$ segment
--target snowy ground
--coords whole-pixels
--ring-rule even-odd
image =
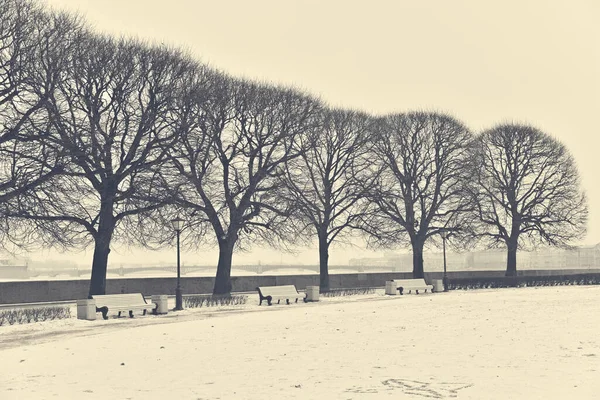
[[[424,295],[384,296],[380,291],[376,294],[322,299],[319,303],[258,307],[258,295],[251,295],[248,304],[242,306],[194,309],[166,315],[91,321],[67,320],[20,326],[0,327],[0,399],[385,399],[597,399],[600,395],[600,286],[554,287],[464,291]]]

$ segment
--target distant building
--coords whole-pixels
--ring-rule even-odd
[[[0,279],[27,279],[29,278],[27,262],[14,259],[0,259]]]
[[[542,248],[535,251],[518,251],[517,256],[517,269],[585,269],[600,268],[600,243],[590,246],[579,246],[572,249]],[[505,249],[500,248],[461,253],[447,252],[447,267],[448,271],[472,270],[502,270],[506,268],[507,253]],[[398,271],[412,271],[412,253],[385,253],[381,258],[354,258],[349,261],[350,266],[375,266],[388,267]],[[426,252],[424,255],[425,271],[439,271],[443,269],[443,254],[439,252],[432,253]]]

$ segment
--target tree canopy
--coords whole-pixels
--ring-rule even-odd
[[[413,276],[423,278],[423,249],[428,239],[437,237],[443,232],[460,232],[465,223],[470,204],[464,187],[469,178],[466,166],[469,155],[469,145],[472,139],[469,129],[459,121],[445,114],[425,112],[401,113],[379,118],[374,125],[376,141],[373,151],[373,160],[377,165],[376,183],[369,197],[374,207],[374,211],[368,223],[371,242],[378,246],[410,245],[413,252]]]
[[[473,144],[472,194],[479,224],[475,235],[491,246],[506,246],[508,253],[506,275],[516,276],[516,253],[518,248],[533,247],[540,244],[563,247],[584,235],[588,214],[586,198],[580,187],[580,180],[575,161],[565,146],[557,140],[533,127],[519,124],[501,124],[480,134]]]

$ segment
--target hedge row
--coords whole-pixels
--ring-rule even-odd
[[[448,290],[467,289],[500,288],[515,287],[555,286],[576,285],[600,285],[600,274],[578,274],[575,275],[539,276],[500,277],[472,278],[457,278],[448,280]]]
[[[371,294],[375,293],[375,288],[345,288],[341,289],[331,289],[328,291],[321,293],[320,296],[325,297],[334,297],[345,296],[358,295]]]
[[[32,308],[13,310],[6,310],[0,311],[0,326],[4,325],[25,324],[35,322],[40,322],[50,320],[71,318],[71,309],[68,307],[43,307],[39,308]]]
[[[183,297],[184,308],[193,308],[217,306],[232,305],[242,305],[246,303],[248,296],[244,295],[198,295],[194,296],[187,296]]]

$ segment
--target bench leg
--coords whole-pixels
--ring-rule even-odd
[[[398,287],[400,288],[397,288],[399,292],[400,295],[403,295],[403,287]]]
[[[416,294],[418,295],[419,294],[419,290],[415,290]]]
[[[297,303],[298,302],[298,298],[296,298],[295,302]]]
[[[119,311],[118,313],[118,317],[119,319],[121,315],[121,311]]]
[[[268,303],[268,306],[271,306],[272,304],[272,296],[267,296],[266,299]]]
[[[108,320],[108,315],[107,317],[108,312],[108,308],[105,306],[97,308],[96,307],[96,312],[102,312],[102,316],[104,320]]]
[[[280,300],[282,299],[278,299],[278,303],[276,304],[280,304]]]
[[[134,318],[134,315],[132,310],[129,311],[129,316],[130,318]]]
[[[289,299],[286,299],[286,304],[289,305],[290,305],[290,303]]]
[[[143,315],[145,316],[147,312],[147,311],[145,308],[143,311]]]

